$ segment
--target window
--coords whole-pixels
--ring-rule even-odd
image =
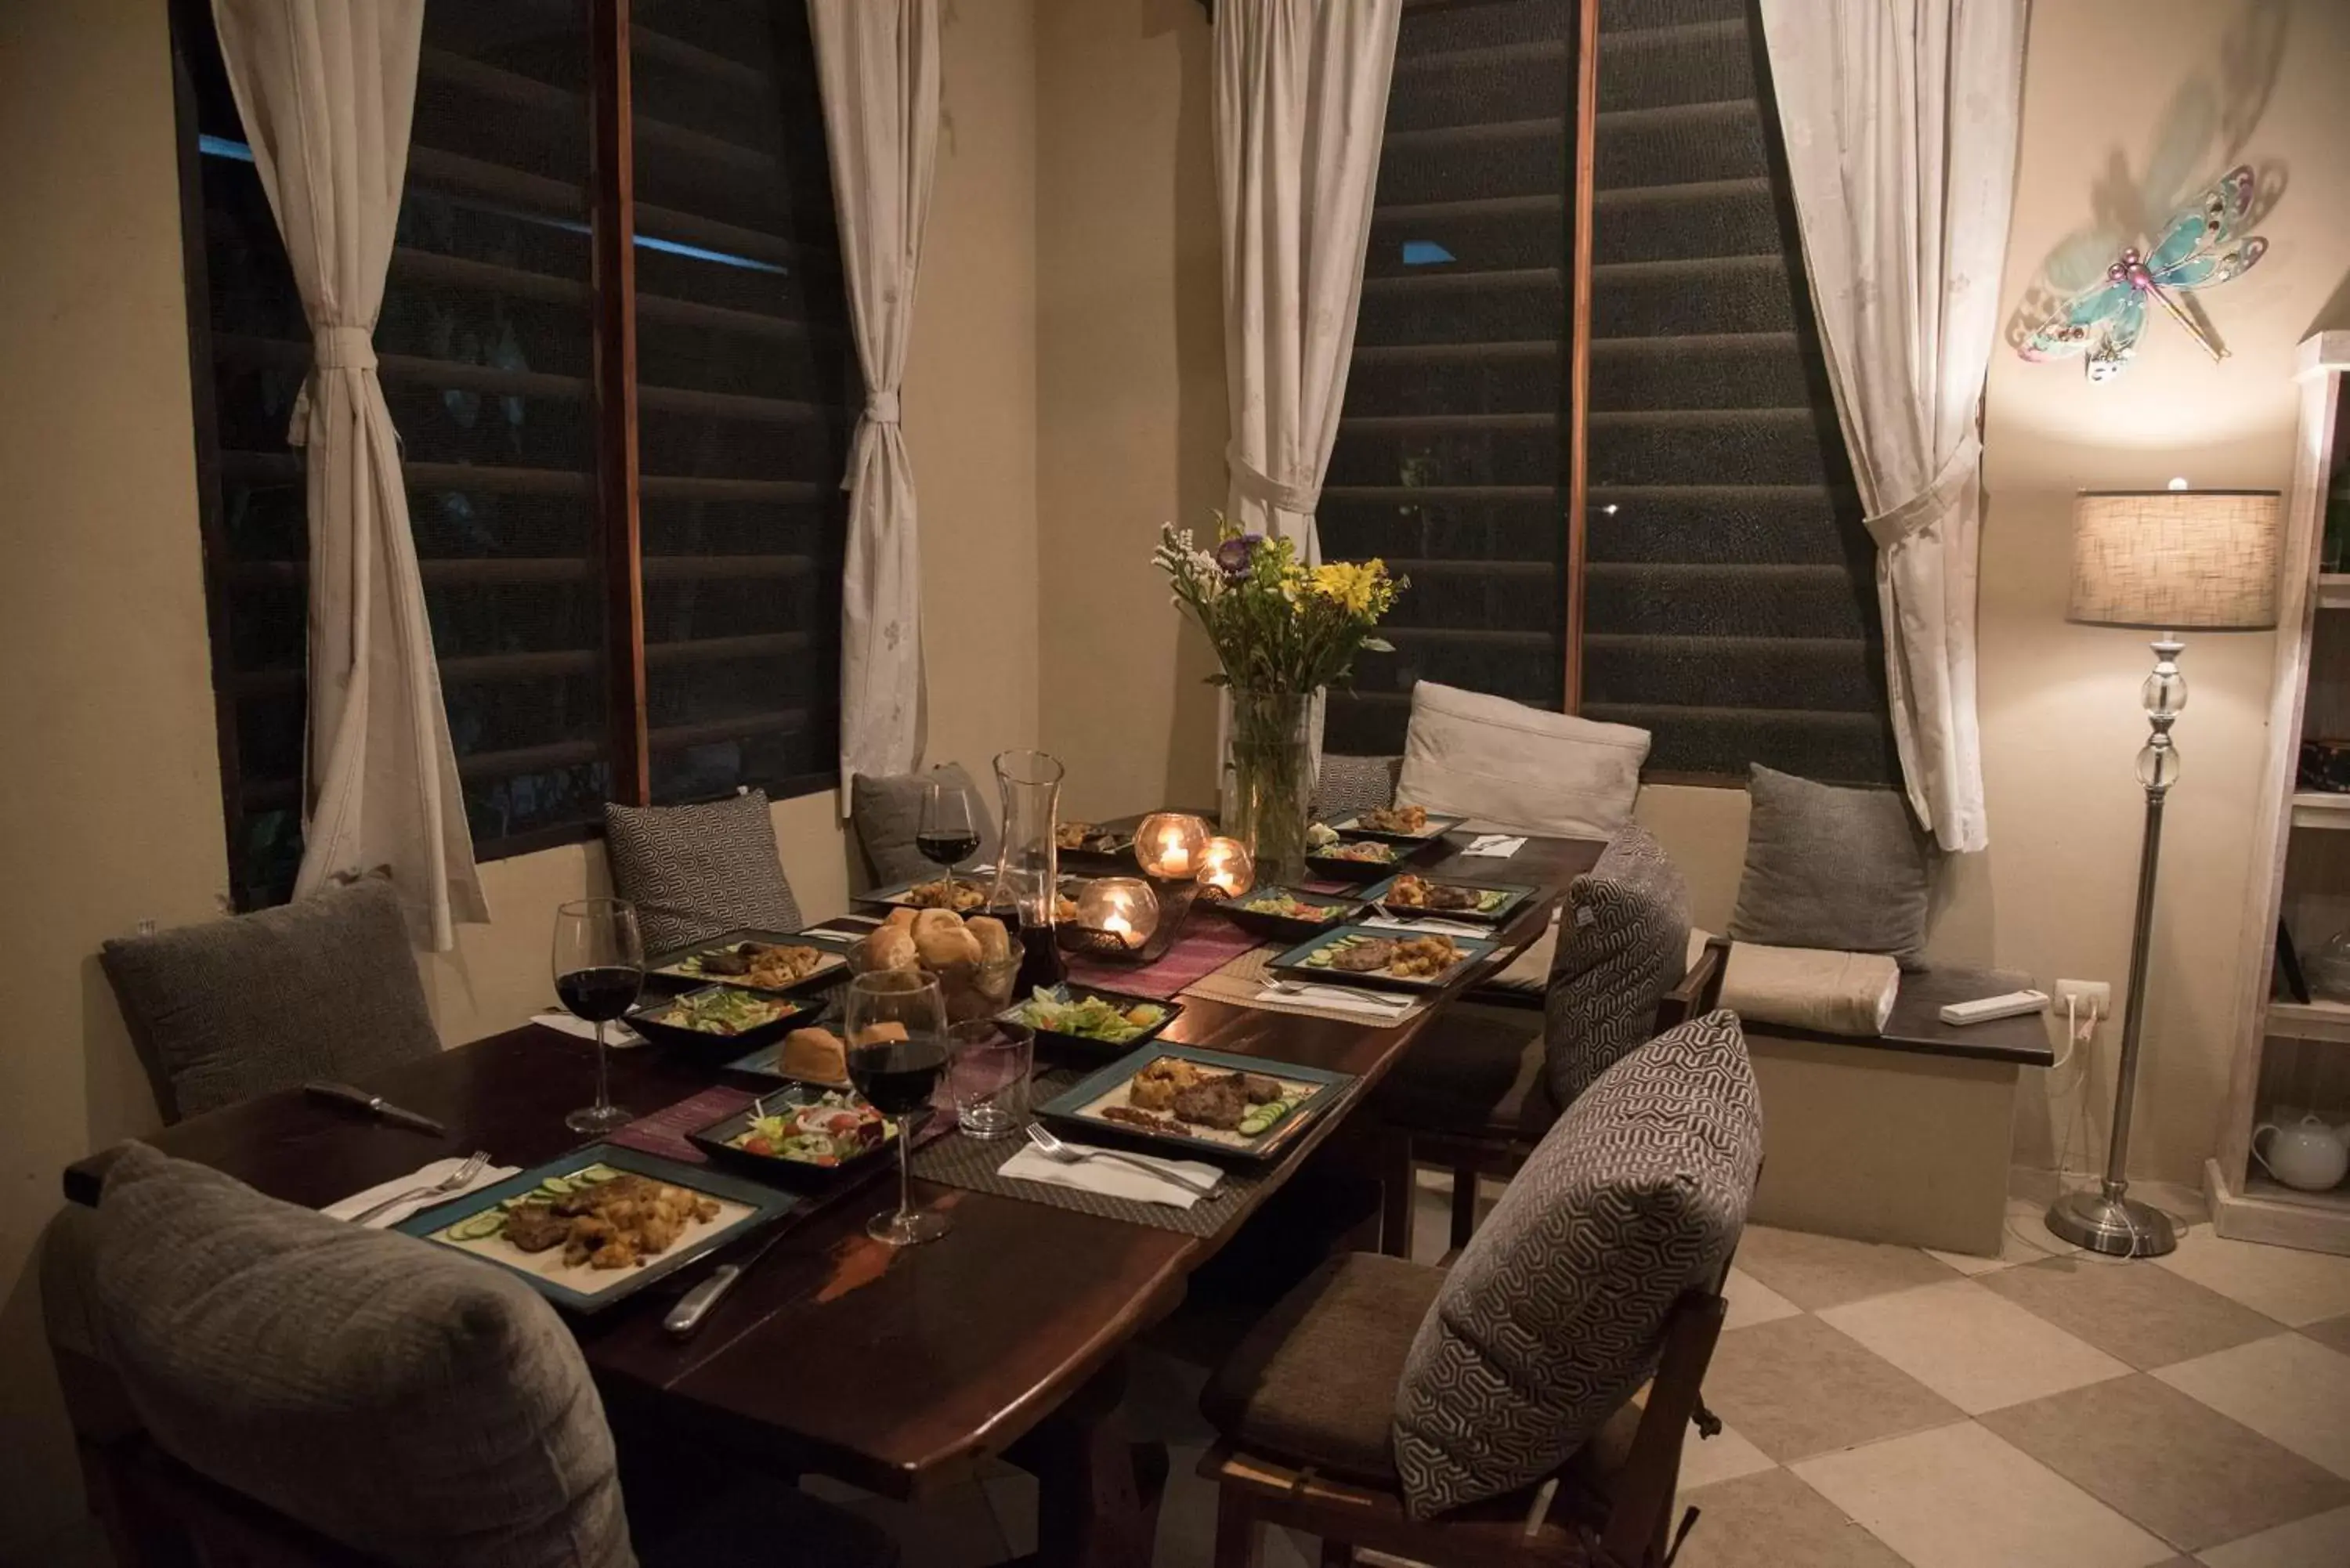
[[[397,431],[443,691],[477,854],[489,858],[586,836],[605,802],[708,798],[750,784],[783,795],[830,785],[837,752],[837,584],[847,511],[838,485],[861,393],[846,321],[825,146],[804,6],[717,0],[638,0],[625,36],[588,0],[427,6],[406,190],[376,338],[381,379]],[[308,329],[202,6],[178,8],[198,442],[233,880],[244,907],[282,900],[300,863],[307,563],[304,469],[285,431],[309,363]],[[599,131],[601,84],[631,84]]]
[[[1320,523],[1330,556],[1385,555],[1412,576],[1388,655],[1360,661],[1357,694],[1332,698],[1329,745],[1341,753],[1400,751],[1410,683],[1423,677],[1651,730],[1650,777],[1732,781],[1754,760],[1824,780],[1882,784],[1895,774],[1870,553],[1813,326],[1752,0],[1424,0],[1403,14],[1357,340]],[[1588,158],[1578,157],[1586,6],[1596,23]],[[1577,208],[1587,202],[1586,244],[1576,244]]]

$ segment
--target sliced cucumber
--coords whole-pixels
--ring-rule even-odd
[[[450,1240],[461,1241],[484,1240],[499,1233],[505,1226],[506,1217],[504,1209],[493,1208],[480,1212],[451,1227],[446,1233]]]
[[[547,1195],[558,1197],[567,1195],[574,1190],[575,1184],[572,1179],[560,1177],[551,1177],[542,1180],[537,1190]]]
[[[599,1184],[617,1179],[623,1172],[606,1165],[598,1164],[573,1173],[568,1179],[576,1186],[579,1184]]]

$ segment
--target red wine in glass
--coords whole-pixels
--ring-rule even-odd
[[[915,840],[916,848],[926,859],[949,869],[959,862],[977,853],[981,841],[975,832],[965,831],[961,833],[919,833]]]
[[[977,853],[981,840],[970,792],[950,777],[934,774],[926,786],[916,826],[915,845],[921,856],[942,867],[951,877],[955,864]]]
[[[948,1057],[944,1042],[934,1038],[911,1038],[853,1046],[847,1053],[847,1069],[852,1083],[879,1111],[893,1117],[905,1117],[929,1106]]]
[[[634,1005],[641,989],[642,972],[638,969],[617,966],[598,966],[581,969],[557,976],[555,983],[561,1004],[576,1016],[591,1023],[606,1023],[622,1016]]]

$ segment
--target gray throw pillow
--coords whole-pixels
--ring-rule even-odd
[[[1928,850],[1904,796],[1892,789],[1839,787],[1814,783],[1754,764],[1750,777],[1750,822],[1744,869],[1728,933],[1733,940],[1773,946],[1891,954],[1911,968],[1924,946],[1930,882]]]
[[[983,860],[993,861],[998,854],[999,838],[987,802],[961,763],[951,763],[927,772],[891,775],[856,775],[851,783],[852,821],[875,888],[937,877],[940,868],[921,856],[915,844],[926,788],[932,782],[961,786],[968,792],[981,844],[977,854]]]
[[[1318,820],[1339,821],[1362,811],[1393,805],[1403,761],[1401,756],[1325,754],[1321,759],[1313,802],[1313,814]]]
[[[1555,1105],[1568,1106],[1609,1067],[1654,1034],[1659,1000],[1685,975],[1690,916],[1687,884],[1662,846],[1637,822],[1617,833],[1591,870],[1570,884],[1545,1000],[1546,1081]]]
[[[609,1428],[574,1338],[544,1300],[517,1279],[434,1243],[348,1224],[263,1197],[228,1177],[130,1144],[109,1170],[92,1246],[91,1272],[100,1348],[156,1443],[191,1468],[333,1539],[404,1568],[631,1568],[630,1550]]]
[[[790,932],[799,929],[803,919],[783,868],[766,795],[756,788],[715,803],[671,806],[634,807],[608,803],[605,807],[607,853],[615,892],[637,906],[639,929],[648,956],[662,954],[729,930],[748,928]]]
[[[1689,1289],[1711,1287],[1741,1233],[1762,1158],[1759,1092],[1735,1015],[1721,1010],[1657,1036],[1602,1075],[1547,1134],[1455,1264],[1416,1336],[1397,1396],[1393,1441],[1407,1508],[1415,1519],[1511,1492],[1551,1474],[1603,1426],[1653,1371],[1672,1305]]]
[[[167,1123],[321,1077],[361,1081],[385,1065],[433,1054],[439,1046],[397,894],[386,879],[372,877],[329,888],[289,905],[155,934],[105,941],[99,957]]]

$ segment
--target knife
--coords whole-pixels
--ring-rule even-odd
[[[304,1092],[312,1098],[344,1105],[368,1113],[384,1122],[436,1137],[447,1137],[447,1127],[441,1122],[391,1104],[352,1085],[315,1080],[304,1085]]]
[[[663,1319],[664,1329],[672,1336],[682,1340],[692,1335],[747,1270],[758,1262],[784,1235],[785,1228],[778,1225],[764,1242],[740,1260],[723,1264],[681,1297]]]

